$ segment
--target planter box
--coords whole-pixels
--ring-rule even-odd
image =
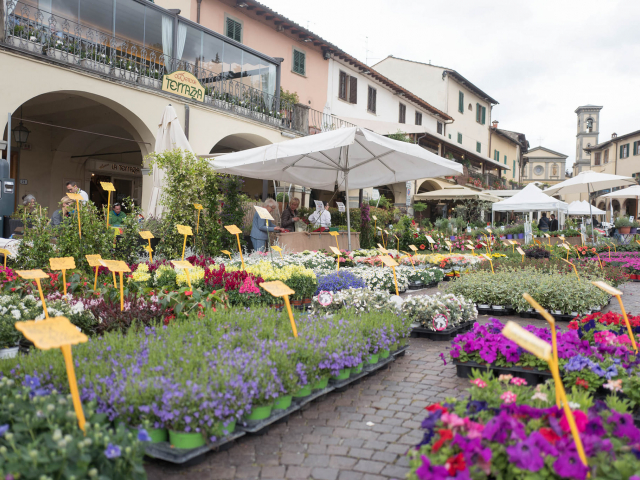
[[[136,82],[139,76],[139,73],[133,70],[129,70],[116,67],[111,69],[111,75],[115,76],[116,78],[129,81]]]
[[[80,65],[85,68],[109,75],[111,71],[111,65],[102,63],[101,62],[86,58],[80,60]]]
[[[72,64],[77,65],[81,62],[79,56],[69,52],[59,49],[51,48],[47,50],[47,55],[58,60],[66,62]]]
[[[469,321],[442,331],[436,331],[422,327],[414,327],[411,332],[411,337],[416,338],[426,338],[435,341],[449,341],[456,337],[458,334],[463,333],[473,326],[474,322]]]
[[[9,35],[7,42],[11,45],[21,48],[26,49],[31,52],[36,53],[43,54],[43,45],[35,41],[30,40],[30,39],[13,36]]]
[[[10,348],[0,349],[0,360],[5,359],[15,358],[18,354],[19,350],[19,347],[14,347]]]
[[[161,89],[162,87],[162,80],[144,76],[140,76],[138,79],[138,83],[149,87],[157,89]]]
[[[521,367],[497,367],[490,365],[480,365],[475,362],[459,362],[454,360],[453,362],[456,367],[456,373],[459,378],[471,378],[473,368],[485,371],[489,371],[494,375],[508,374],[519,377],[524,378],[529,386],[534,386],[544,382],[552,377],[551,372],[549,371],[542,371],[534,369],[528,369]]]

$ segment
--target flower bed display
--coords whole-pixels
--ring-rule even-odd
[[[202,319],[192,316],[188,322],[176,322],[164,327],[129,330],[127,334],[109,333],[73,348],[79,388],[83,402],[96,401],[98,412],[108,415],[109,419],[135,427],[148,425],[152,429],[168,429],[176,438],[183,434],[195,434],[194,441],[199,444],[217,439],[233,431],[237,423],[269,416],[272,409],[291,401],[292,396],[305,397],[332,377],[348,378],[352,370],[358,371],[365,362],[375,363],[397,347],[409,333],[409,324],[401,316],[375,313],[358,315],[345,311],[333,318],[309,316],[296,319],[299,337],[293,338],[287,316],[272,310],[240,310],[208,313]],[[36,351],[28,356],[4,361],[0,365],[3,373],[18,382],[34,377],[44,387],[67,391],[68,385],[62,356],[56,351]]]
[[[581,281],[573,275],[557,273],[541,274],[532,268],[519,270],[508,269],[494,273],[490,271],[473,271],[457,280],[450,288],[449,292],[463,296],[472,300],[479,305],[511,307],[519,312],[526,312],[531,308],[527,301],[522,297],[522,293],[528,293],[534,298],[546,309],[555,314],[562,314],[573,315],[589,313],[594,309],[605,305],[609,298],[607,294],[587,281]]]
[[[409,451],[411,470],[407,478],[416,480],[509,478],[514,480],[537,479],[564,479],[585,480],[590,473],[592,478],[601,478],[637,480],[640,469],[640,432],[624,405],[614,399],[606,403],[579,392],[566,392],[589,465],[584,465],[577,452],[564,411],[555,405],[555,396],[551,384],[531,389],[522,378],[505,376],[499,380],[484,376],[475,376],[468,400],[452,399],[443,404],[436,404],[425,407],[428,413],[422,424],[425,434],[419,445]]]
[[[405,300],[402,305],[402,312],[411,320],[414,327],[414,332],[419,332],[426,330],[433,332],[443,331],[448,332],[461,326],[474,321],[477,317],[477,311],[473,303],[463,297],[450,294],[438,294],[431,296],[413,296]]]
[[[397,304],[391,300],[391,294],[383,291],[372,291],[366,288],[348,288],[334,292],[327,298],[321,299],[326,305],[320,304],[320,296],[314,296],[312,304],[312,313],[324,314],[337,312],[343,309],[351,310],[360,314],[372,312],[397,312]]]

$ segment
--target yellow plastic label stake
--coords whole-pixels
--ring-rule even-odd
[[[152,256],[153,250],[151,246],[149,245],[147,245],[143,248],[149,253],[150,261],[151,262],[153,262],[153,260]]]
[[[22,278],[29,280],[33,280],[36,282],[41,300],[42,301],[44,313],[46,318],[49,318],[47,309],[41,285],[40,280],[44,278],[50,278],[43,270],[39,269],[35,269],[33,270],[17,270],[16,273]]]
[[[611,243],[611,244],[614,248],[614,252],[617,253],[617,251],[616,246],[614,242]]]
[[[184,235],[184,239],[182,256],[182,260],[184,260],[184,258],[186,246],[187,237],[193,234],[192,230],[190,226],[178,225],[176,225],[179,234]]]
[[[389,251],[383,247],[381,246],[383,245],[378,244],[378,250],[382,253],[386,255],[390,252]]]
[[[280,254],[281,258],[282,259],[283,259],[282,250],[282,248],[274,245],[275,246],[271,246],[271,249],[278,252]]]
[[[280,281],[274,281],[270,282],[264,282],[259,285],[273,296],[276,297],[283,297],[286,306],[290,321],[294,337],[298,337],[296,325],[294,319],[290,305],[289,296],[296,292],[287,286],[287,285]]]
[[[78,216],[78,220],[79,236],[81,239],[81,227],[80,210],[80,206],[79,202],[83,199],[82,195],[81,195],[77,193],[68,193],[67,196],[69,198],[76,201],[76,211]]]
[[[194,203],[194,207],[197,211],[197,220],[196,233],[200,232],[199,231],[199,220],[201,211],[203,208],[202,204]]]
[[[10,250],[4,249],[0,249],[0,254],[3,254],[4,258],[4,267],[6,270],[6,265],[8,256],[10,256],[11,252],[8,251]]]
[[[542,245],[541,241],[537,239],[534,239],[534,240],[538,245]]]
[[[75,345],[87,342],[88,337],[77,329],[66,317],[56,317],[40,321],[34,321],[16,322],[15,328],[23,333],[24,337],[33,342],[36,347],[43,350],[47,350],[53,348],[60,348],[64,357],[74,409],[77,415],[79,428],[84,432],[85,430],[85,419],[79,394],[72,357],[71,345]]]
[[[115,281],[115,274],[119,272],[120,282],[120,297],[121,311],[125,310],[124,309],[123,288],[123,273],[131,271],[128,265],[124,261],[110,260],[101,260],[101,264],[109,269],[113,273]]]
[[[485,257],[490,263],[492,271],[492,274],[495,274],[493,266],[491,257],[489,255],[485,254],[481,254],[481,256]]]
[[[418,250],[418,248],[414,245],[409,245],[409,247],[412,251],[417,252]]]
[[[431,236],[429,235],[426,236],[427,241],[431,244],[434,244],[435,242]]]
[[[517,250],[518,252],[521,256],[521,263],[523,263],[525,255],[525,252],[519,247],[517,247]]]
[[[339,249],[335,247],[331,246],[329,247],[333,253],[337,255],[337,260],[336,258],[337,264],[337,271],[339,271],[340,263],[340,256],[341,254]]]
[[[394,259],[387,255],[380,258],[383,264],[392,268],[394,277],[394,282],[396,291],[396,295],[399,295],[397,280],[395,268],[398,264]]]
[[[452,246],[451,242],[449,240],[445,240],[445,243],[448,247],[451,255]]]
[[[401,252],[404,253],[405,253],[405,257],[400,257],[403,258],[408,257],[410,260],[412,264],[414,271],[415,269],[415,264],[412,255],[407,252],[403,251]]]
[[[601,267],[601,270],[603,270],[603,265],[598,253],[597,252],[595,253],[598,258],[600,267]]]
[[[394,234],[394,236],[397,240],[397,248],[398,252],[400,251],[399,248],[399,238],[398,236]]]
[[[90,267],[95,268],[94,290],[98,289],[97,288],[97,283],[99,267],[102,266],[101,260],[101,256],[100,254],[97,254],[93,255],[85,255],[85,256]]]
[[[487,244],[483,242],[479,242],[479,244],[485,247],[487,247]]]
[[[115,192],[116,190],[114,186],[111,182],[100,182],[101,186],[103,190],[108,192],[108,197],[107,208],[110,209],[111,207],[110,196],[111,198],[111,192]],[[109,212],[107,212],[106,216],[105,214],[106,220],[106,227],[109,228]]]
[[[242,254],[242,250],[240,241],[239,236],[242,232],[241,228],[240,230],[236,225],[229,225],[224,227],[230,234],[235,235],[236,235],[237,239],[238,246],[239,252],[241,259],[242,265],[242,269],[245,270],[245,265]]]
[[[67,269],[76,269],[75,260],[73,257],[62,257],[58,258],[49,258],[51,270],[61,270],[63,274],[63,285],[64,295],[68,294],[67,293],[66,274]]]
[[[570,408],[563,385],[558,373],[558,366],[557,366],[551,352],[551,346],[547,343],[510,320],[502,331],[503,335],[541,359],[547,361],[550,365],[550,369],[553,377],[556,390],[559,394],[564,412],[570,427],[573,438],[579,455],[584,465],[587,466],[588,464],[584,450],[573,414]]]
[[[258,214],[258,216],[262,219],[268,220],[275,221],[275,220],[268,210],[262,207],[257,206],[253,206]]]
[[[608,256],[609,260],[611,259],[610,252],[610,250],[611,246],[605,242],[605,245],[608,249]]]
[[[231,254],[231,252],[227,250],[221,250],[221,253],[228,255],[230,260],[232,259]]]
[[[595,281],[591,283],[614,297],[615,296],[619,303],[624,320],[627,327],[629,337],[636,353],[638,353],[638,349],[626,312],[621,299],[622,291],[615,288],[602,281]]]
[[[155,238],[151,231],[140,231],[139,234],[142,239],[151,240],[149,239]]]
[[[339,245],[338,240],[339,232],[333,231],[332,231],[328,233],[336,239],[336,245],[339,250]]]
[[[193,267],[193,266],[190,262],[183,260],[177,261],[179,260],[172,260],[171,262],[177,270],[178,269],[184,269],[187,278],[187,282],[189,286],[190,291],[192,288],[190,280],[189,269]]]

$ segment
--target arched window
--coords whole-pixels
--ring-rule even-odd
[[[586,122],[586,131],[590,133],[593,131],[593,120],[592,118],[588,118]]]

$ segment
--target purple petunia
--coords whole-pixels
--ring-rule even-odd
[[[105,451],[105,456],[109,459],[113,459],[117,458],[121,456],[121,448],[117,445],[115,445],[111,443],[109,443]]]
[[[572,478],[578,480],[585,480],[589,471],[589,468],[583,464],[578,453],[574,450],[569,450],[563,452],[556,460],[553,465],[555,472],[563,478]]]
[[[530,437],[525,440],[517,443],[506,448],[506,452],[508,455],[510,463],[511,462],[518,468],[534,472],[539,471],[544,465],[544,460],[541,454],[542,453],[536,444],[535,440]]]
[[[415,472],[417,476],[420,480],[440,480],[448,477],[448,471],[443,466],[431,465],[430,461],[428,457],[424,455],[421,456],[422,465]]]
[[[487,422],[482,434],[483,438],[503,444],[509,439],[515,440],[519,439],[522,440],[526,438],[525,429],[524,425],[504,410]]]
[[[145,429],[140,429],[137,436],[138,440],[144,442],[148,442],[152,441],[152,440],[148,433]]]
[[[625,437],[632,443],[636,443],[640,442],[640,431],[634,424],[633,417],[629,414],[621,414],[615,410],[607,420],[607,423],[613,423],[616,425],[612,433],[618,437]]]

